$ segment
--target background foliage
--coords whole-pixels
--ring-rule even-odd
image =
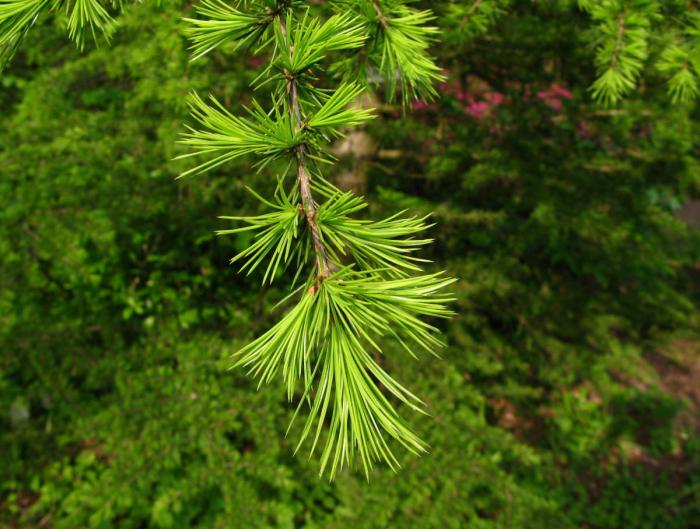
[[[284,435],[292,412],[280,383],[260,392],[240,373],[227,371],[229,355],[273,323],[272,307],[286,293],[273,286],[260,291],[259,278],[235,274],[226,261],[251,243],[245,232],[217,240],[215,216],[260,211],[242,184],[272,190],[275,182],[264,172],[255,176],[247,160],[235,161],[205,178],[172,179],[192,165],[175,160],[189,90],[210,91],[230,109],[246,103],[261,64],[224,46],[191,64],[180,17],[191,15],[189,4],[135,5],[127,9],[109,47],[86,44],[82,53],[67,39],[60,19],[40,18],[0,81],[0,152],[0,343],[0,523],[12,527],[257,527],[692,528],[700,521],[700,440],[698,433],[698,233],[676,218],[684,201],[699,194],[696,107],[669,96],[668,80],[655,65],[634,70],[636,87],[612,107],[593,102],[589,88],[601,72],[594,17],[572,2],[487,2],[430,4],[444,33],[433,50],[449,75],[434,104],[416,104],[405,116],[393,103],[380,103],[381,116],[368,129],[376,149],[366,165],[371,218],[404,206],[417,214],[436,211],[429,257],[458,277],[456,318],[445,326],[450,341],[441,358],[404,363],[401,351],[386,351],[385,366],[425,399],[432,417],[410,417],[411,425],[431,445],[431,453],[420,459],[404,454],[399,476],[382,467],[365,477],[345,471],[332,484],[316,478],[317,462],[291,456],[299,431]]]

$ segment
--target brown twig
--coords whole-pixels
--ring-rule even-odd
[[[333,266],[329,259],[328,254],[322,242],[321,232],[316,220],[317,205],[313,198],[311,187],[311,176],[307,168],[307,147],[305,143],[301,143],[295,148],[296,154],[297,177],[303,210],[309,228],[316,257],[317,276],[319,283],[327,278],[333,270]],[[298,130],[302,129],[304,125],[298,94],[298,86],[296,76],[286,72],[287,80],[287,91],[289,103],[289,112],[295,123]],[[282,17],[277,17],[283,36],[287,39],[286,25]],[[291,53],[294,52],[290,45]]]
[[[387,29],[389,25],[388,21],[381,9],[377,1],[376,0],[372,0],[372,5],[374,9],[377,14],[380,23],[384,29]]]

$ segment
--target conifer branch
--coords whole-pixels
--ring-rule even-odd
[[[595,33],[597,37],[596,61],[600,75],[590,87],[594,97],[607,105],[615,103],[634,88],[649,53],[648,44],[651,22],[657,17],[659,5],[654,1],[635,4],[617,0],[606,0],[605,2],[586,4],[582,6],[589,11],[596,24]]]
[[[333,92],[316,87],[319,64],[329,52],[359,48],[368,38],[353,12],[334,15],[322,22],[307,10],[299,16],[292,15],[290,3],[269,4],[267,8],[252,15],[224,5],[211,12],[216,24],[208,24],[208,20],[193,21],[189,32],[198,55],[223,42],[217,27],[237,42],[255,43],[248,28],[266,28],[255,33],[259,44],[275,43],[270,64],[254,84],[273,82],[272,109],[266,113],[255,99],[246,117],[235,116],[212,98],[211,105],[194,96],[191,101],[192,113],[203,129],[190,128],[181,142],[195,149],[180,157],[215,155],[182,175],[202,173],[243,155],[257,155],[260,169],[281,158],[296,166],[294,187],[287,191],[281,177],[273,200],[256,197],[274,211],[253,217],[227,217],[248,225],[218,232],[225,235],[247,231],[256,233],[255,241],[231,260],[243,262],[242,271],[265,267],[263,283],[270,282],[296,258],[297,270],[293,284],[312,258],[315,264],[304,285],[289,295],[299,300],[272,328],[236,353],[235,366],[244,367],[262,383],[270,382],[280,370],[291,401],[300,384],[303,394],[298,406],[308,403],[310,407],[298,445],[311,438],[313,453],[325,425],[329,426],[321,457],[321,473],[330,468],[331,479],[343,465],[351,465],[357,454],[367,474],[375,461],[385,461],[392,469],[400,466],[385,437],[391,438],[415,454],[426,452],[426,446],[396,412],[388,396],[416,411],[423,411],[421,402],[383,370],[375,358],[382,351],[378,337],[391,336],[413,357],[415,346],[432,352],[442,345],[438,329],[420,318],[445,318],[451,315],[445,306],[452,298],[438,293],[454,281],[438,274],[420,275],[422,260],[410,254],[431,240],[415,236],[428,227],[424,219],[402,218],[398,214],[378,222],[354,219],[349,216],[365,207],[363,200],[343,192],[311,172],[311,161],[328,159],[326,143],[341,135],[343,127],[360,124],[374,118],[370,110],[347,107],[365,88],[355,81],[342,82]],[[394,12],[401,15],[386,23],[393,56],[400,56],[402,71],[415,74],[411,82],[429,83],[430,76],[421,77],[426,56],[414,57],[419,67],[411,70],[412,51],[423,50],[427,40],[411,41],[411,35],[422,35],[418,24],[430,18],[425,12],[412,11],[393,1]],[[234,25],[222,24],[223,12],[233,13]],[[355,0],[358,7],[367,8],[367,0]],[[354,264],[342,266],[343,259],[354,260]],[[402,93],[405,98],[414,93],[411,89]],[[320,205],[314,195],[324,199]]]
[[[371,15],[360,9],[358,13],[366,18],[370,25],[374,25],[373,35],[368,40],[369,45],[368,54],[380,72],[385,84],[387,99],[392,100],[399,91],[405,107],[411,99],[433,99],[437,94],[432,84],[446,79],[440,70],[428,53],[428,48],[438,31],[436,27],[428,25],[435,18],[431,11],[427,10],[422,11],[408,7],[407,3],[389,0],[370,0],[366,4]]]

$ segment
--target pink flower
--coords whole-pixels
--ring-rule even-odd
[[[550,92],[551,94],[560,98],[568,99],[572,99],[573,95],[569,90],[556,83],[551,85]]]
[[[487,102],[481,101],[472,101],[465,107],[464,112],[478,119],[484,118],[490,108]]]
[[[505,97],[502,93],[498,92],[489,92],[485,94],[486,100],[493,106],[498,106],[504,102]]]
[[[537,92],[537,98],[543,101],[547,106],[556,111],[560,111],[562,108],[562,99],[572,99],[573,95],[569,90],[554,82],[548,89]]]

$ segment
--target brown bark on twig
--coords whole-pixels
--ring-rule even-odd
[[[322,241],[321,233],[316,220],[317,205],[313,198],[311,187],[311,176],[307,168],[307,144],[301,143],[296,147],[297,177],[303,210],[311,236],[315,255],[318,281],[322,281],[329,276],[332,271],[332,265]],[[287,73],[287,91],[289,102],[289,111],[296,124],[297,129],[300,130],[305,126],[298,97],[298,87],[296,77],[292,74]],[[278,17],[284,37],[287,38],[286,26],[282,18]]]

